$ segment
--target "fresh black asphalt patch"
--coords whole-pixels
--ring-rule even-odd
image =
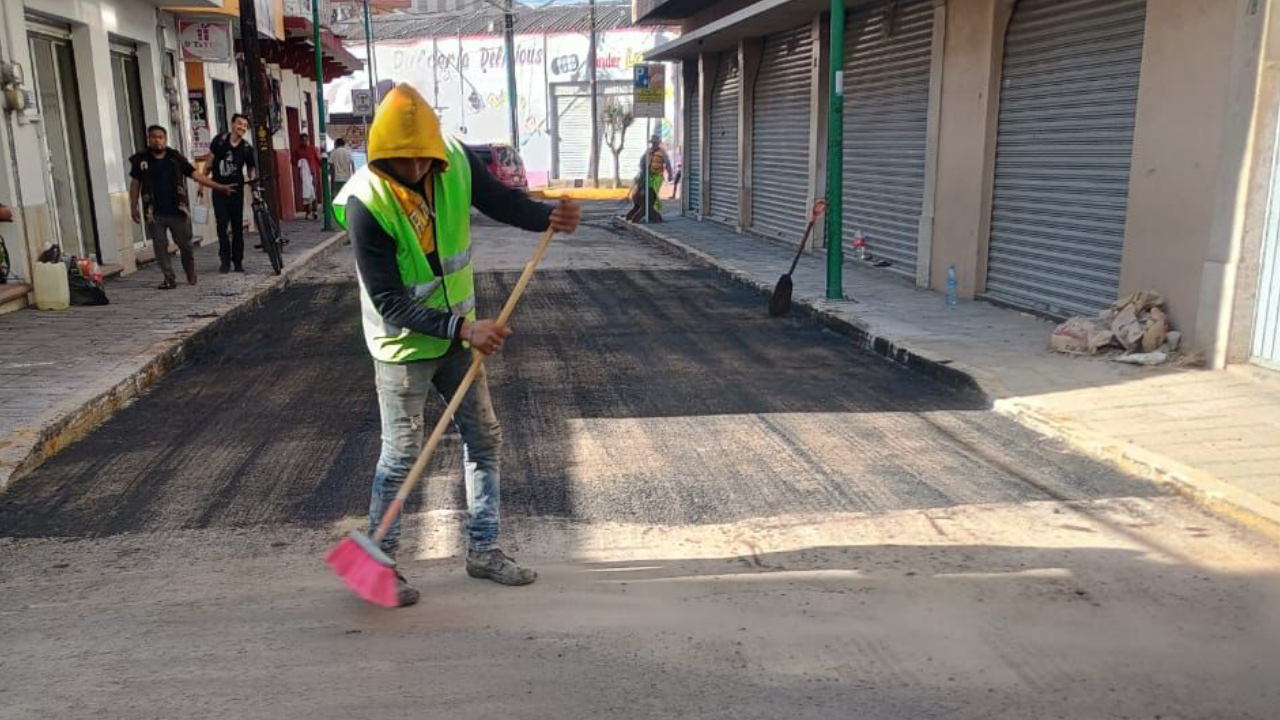
[[[513,322],[516,332],[501,356],[489,363],[490,384],[504,431],[503,499],[505,516],[663,524],[724,522],[792,513],[942,508],[965,504],[1151,495],[1154,489],[1069,452],[990,412],[973,399],[852,347],[847,339],[806,319],[768,319],[763,296],[726,280],[710,269],[674,271],[575,270],[539,272]],[[364,515],[380,440],[371,364],[360,336],[357,288],[347,283],[294,285],[230,327],[197,357],[97,429],[0,494],[0,537],[95,537],[128,532],[299,523],[313,526]],[[461,508],[460,442],[455,438],[442,445],[417,508]],[[494,314],[514,283],[516,274],[480,274],[481,308]]]

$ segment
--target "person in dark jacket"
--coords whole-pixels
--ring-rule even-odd
[[[193,250],[189,203],[185,179],[189,177],[201,185],[225,194],[230,193],[232,188],[214,181],[198,171],[181,153],[167,147],[167,131],[159,125],[153,125],[148,130],[148,149],[135,155],[130,159],[131,165],[130,211],[133,222],[141,224],[145,216],[145,228],[153,243],[155,257],[164,277],[158,289],[167,290],[176,288],[176,282],[168,251],[169,233],[178,248],[188,284],[194,285],[197,281]],[[141,214],[138,207],[140,197],[142,205]]]

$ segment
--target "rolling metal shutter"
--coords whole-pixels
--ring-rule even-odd
[[[589,163],[591,130],[590,93],[576,94],[569,88],[556,88],[564,94],[557,94],[555,99],[556,141],[556,177],[563,179],[586,179],[589,173]]]
[[[739,128],[739,98],[740,76],[736,51],[722,53],[713,90],[711,105],[709,156],[710,160],[709,211],[708,216],[715,220],[732,225],[738,224],[739,189],[741,177],[738,148]]]
[[[843,233],[846,246],[851,247],[855,231],[863,231],[872,255],[892,262],[891,270],[914,277],[923,200],[934,15],[932,0],[882,3],[850,14],[846,24],[843,201]]]
[[[687,114],[688,130],[684,138],[685,146],[684,160],[682,169],[686,184],[684,191],[688,201],[688,209],[691,214],[700,213],[701,169],[701,159],[700,155],[701,145],[701,119],[700,115],[701,100],[697,91],[697,83],[693,83],[694,89],[686,106]]]
[[[1058,315],[1092,314],[1115,300],[1118,290],[1147,0],[1022,0],[1015,9],[1006,38],[1001,90],[986,295],[1005,303]]]
[[[764,235],[787,240],[798,240],[807,222],[807,213],[812,67],[812,43],[810,26],[806,24],[788,32],[767,36],[764,41],[762,61],[754,87],[751,176],[752,180],[751,229]]]

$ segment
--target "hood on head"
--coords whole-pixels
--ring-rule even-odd
[[[370,162],[393,158],[430,158],[438,161],[447,168],[447,153],[438,115],[416,89],[405,83],[400,83],[386,94],[377,109],[374,121],[369,131],[368,148],[368,158]]]

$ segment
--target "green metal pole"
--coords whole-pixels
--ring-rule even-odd
[[[843,84],[843,64],[845,13],[844,0],[831,0],[831,43],[829,56],[830,74],[827,162],[827,195],[828,207],[826,217],[827,257],[827,277],[826,298],[831,299],[843,299],[842,196],[844,91]]]
[[[323,56],[321,43],[320,0],[311,0],[313,15],[313,42],[315,47],[317,112],[318,128],[314,141],[319,144],[321,159],[320,184],[322,192],[323,214],[323,230],[333,231],[332,197],[329,179],[329,165],[327,152],[324,90]]]
[[[377,98],[375,92],[375,88],[376,82],[374,76],[372,64],[374,59],[373,39],[371,27],[369,0],[365,0],[363,4],[363,20],[366,43],[366,54],[365,69],[371,98],[375,106],[377,105]]]

